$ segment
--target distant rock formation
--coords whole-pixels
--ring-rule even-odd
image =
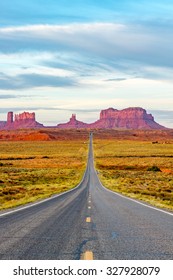
[[[24,112],[20,114],[15,114],[15,118],[13,120],[13,112],[8,112],[7,117],[7,122],[3,122],[3,125],[0,124],[0,128],[3,129],[14,129],[31,128],[39,128],[43,127],[43,125],[39,123],[35,120],[35,113]]]
[[[58,124],[57,127],[63,129],[72,129],[83,128],[87,128],[88,124],[82,122],[77,120],[76,118],[76,114],[72,114],[72,116],[69,121],[69,122],[62,124]]]
[[[84,123],[77,120],[76,119],[76,115],[72,115],[70,121],[64,124],[57,125],[58,128],[70,129],[71,128],[86,128],[95,129],[99,128],[104,129],[114,129],[118,128],[127,129],[166,129],[165,127],[155,122],[154,117],[150,114],[147,113],[145,109],[138,107],[134,107],[130,108],[127,108],[122,110],[118,110],[113,108],[105,109],[107,110],[102,110],[100,114],[100,119],[93,123],[89,124]]]
[[[113,108],[106,109],[101,111],[99,120],[92,124],[92,128],[114,128],[133,129],[165,129],[165,127],[164,127],[159,124],[155,122],[154,117],[150,114],[147,113],[145,109],[138,107],[133,107],[131,108],[127,108],[122,110],[118,110]]]
[[[15,122],[26,121],[30,120],[35,121],[35,113],[24,112],[20,114],[15,114]]]
[[[13,123],[13,112],[8,112],[7,115],[7,124],[9,124]]]
[[[96,122],[88,124],[80,121],[76,119],[76,115],[72,113],[72,116],[67,123],[58,124],[55,128],[66,129],[114,129],[118,128],[123,129],[139,129],[143,130],[152,129],[159,130],[164,129],[168,129],[163,126],[157,123],[152,115],[147,113],[145,109],[138,107],[133,107],[119,110],[112,108],[107,109],[100,112],[100,118]],[[16,114],[13,118],[13,112],[8,112],[7,117],[7,121],[0,121],[0,130],[7,130],[27,128],[44,128],[43,124],[38,123],[35,118],[35,113],[24,112],[20,114]]]

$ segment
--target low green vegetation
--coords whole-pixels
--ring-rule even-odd
[[[124,141],[110,140],[97,140],[94,141],[94,145],[96,168],[99,172],[100,179],[105,186],[114,191],[122,193],[130,197],[140,199],[160,207],[171,209],[173,210],[173,144],[158,143],[154,146],[152,142],[130,141],[122,140]]]
[[[39,141],[33,141],[24,142],[26,141],[12,142],[0,142],[0,152],[1,150],[0,159],[0,209],[10,208],[16,206],[51,196],[53,194],[59,193],[70,189],[76,186],[82,178],[86,163],[88,146],[86,142],[78,140],[71,140],[69,141],[65,140],[63,141]]]

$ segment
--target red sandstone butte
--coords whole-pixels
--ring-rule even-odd
[[[148,129],[161,130],[166,128],[157,123],[152,115],[147,113],[145,109],[138,107],[133,107],[119,110],[112,108],[107,109],[100,112],[100,118],[96,122],[88,124],[80,121],[76,119],[76,115],[74,113],[69,121],[69,122],[57,125],[56,127],[62,129],[81,129],[79,128],[88,129],[114,129],[118,128],[123,129],[143,129],[147,130]],[[7,122],[0,121],[0,129],[3,130],[29,128],[43,128],[44,126],[36,121],[35,117],[35,113],[24,112],[20,114],[16,114],[13,120],[13,112],[8,112],[7,117]]]
[[[24,112],[20,114],[15,114],[15,122],[23,121],[27,121],[30,120],[35,121],[35,113]]]
[[[132,108],[127,108],[122,110],[118,110],[113,108],[106,109],[101,111],[99,120],[92,124],[92,128],[114,128],[133,129],[165,129],[165,127],[164,127],[159,124],[155,122],[154,117],[150,114],[147,113],[145,109],[138,107],[130,107]]]
[[[20,114],[15,114],[15,117],[13,121],[13,112],[8,112],[7,117],[7,121],[4,127],[4,129],[13,129],[30,128],[36,128],[43,127],[43,125],[39,123],[35,120],[35,113],[24,112]]]
[[[155,122],[154,117],[150,114],[147,113],[145,109],[138,107],[130,107],[132,108],[127,108],[122,110],[118,110],[113,108],[105,109],[107,110],[102,110],[100,114],[100,119],[93,123],[89,124],[84,123],[77,120],[76,119],[76,115],[72,115],[70,121],[64,124],[61,124],[56,127],[60,128],[64,128],[66,129],[75,128],[88,128],[95,129],[99,128],[104,129],[114,129],[118,128],[125,129],[166,129],[165,127]]]
[[[69,122],[62,124],[58,124],[57,127],[63,129],[72,129],[83,128],[87,128],[88,126],[88,124],[82,122],[77,120],[76,117],[75,113],[74,115],[73,113],[72,116],[69,121]]]

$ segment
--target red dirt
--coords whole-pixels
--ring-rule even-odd
[[[31,129],[13,130],[5,131],[7,130],[0,131],[0,140],[3,141],[46,141],[67,140],[81,140],[88,141],[90,129],[72,129],[66,130],[54,128],[55,129],[47,128],[49,129],[44,128],[42,129]],[[93,129],[93,135],[94,139],[110,139],[121,140],[144,141],[151,141],[154,145],[163,144],[173,144],[173,130],[128,130],[108,129],[110,130],[102,129]]]

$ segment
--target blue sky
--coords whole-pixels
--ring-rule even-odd
[[[5,120],[7,111],[12,110],[16,113],[24,111],[35,111],[37,120],[44,124],[51,125],[67,121],[72,113],[77,113],[78,119],[87,122],[91,122],[99,117],[99,110],[110,107],[121,109],[136,106],[145,108],[149,113],[153,113],[156,120],[163,125],[173,128],[173,53],[172,49],[173,43],[173,0],[158,1],[150,0],[123,0],[119,1],[113,0],[72,0],[24,0],[7,0],[0,2],[0,120]]]

